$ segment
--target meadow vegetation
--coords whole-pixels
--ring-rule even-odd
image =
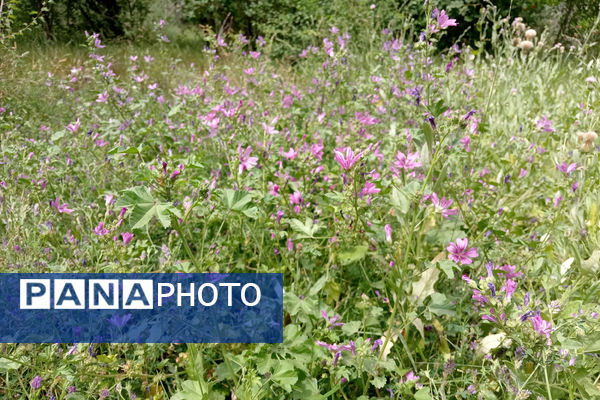
[[[286,61],[272,57],[268,41],[206,31],[205,47],[183,47],[168,38],[168,22],[156,20],[151,44],[104,43],[102,36],[89,31],[85,43],[66,46],[8,45],[0,56],[0,272],[279,272],[284,274],[284,341],[280,344],[0,344],[0,397],[10,399],[326,399],[587,399],[600,397],[600,249],[598,133],[600,62],[593,55],[595,26],[578,46],[548,44],[543,30],[533,30],[518,18],[493,18],[493,8],[481,20],[486,33],[473,47],[457,43],[442,50],[437,45],[447,32],[461,27],[442,10],[427,4],[423,9],[424,31],[414,32],[408,19],[393,30],[374,17],[362,26],[359,36],[336,26]],[[365,3],[360,11],[368,19],[378,8]]]

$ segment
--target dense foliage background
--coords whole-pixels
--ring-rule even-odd
[[[193,47],[202,46],[208,29],[219,34],[242,32],[252,40],[261,35],[267,40],[272,56],[278,58],[291,58],[324,34],[330,26],[335,26],[366,42],[371,39],[363,35],[366,27],[371,26],[374,13],[378,24],[398,31],[406,21],[410,20],[412,33],[417,34],[424,29],[423,0],[381,0],[374,2],[362,0],[302,0],[256,0],[246,1],[224,0],[179,0],[173,1],[135,0],[3,0],[4,13],[0,20],[0,33],[6,34],[31,25],[32,16],[37,16],[40,20],[28,34],[27,41],[48,39],[64,43],[82,42],[84,30],[100,33],[103,38],[149,43],[153,38],[153,24],[158,18],[169,22],[167,30],[171,39]],[[585,34],[590,31],[597,35],[597,17],[600,5],[599,1],[579,0],[505,0],[495,1],[469,0],[441,0],[430,2],[436,7],[446,10],[450,17],[457,20],[461,28],[450,32],[438,43],[445,48],[459,40],[470,45],[483,39],[492,40],[485,26],[508,16],[521,16],[529,27],[545,31],[547,44],[553,45],[558,42],[568,45],[581,45]],[[363,12],[372,2],[378,7],[375,13]],[[481,14],[485,14],[489,17],[484,21]]]

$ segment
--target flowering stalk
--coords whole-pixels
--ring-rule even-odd
[[[398,270],[401,273],[408,265],[408,256],[412,243],[414,231],[416,226],[417,218],[420,213],[420,210],[415,210],[409,228],[409,232],[401,264]],[[440,156],[441,152],[440,150],[448,134],[448,133],[441,138],[437,150],[432,159],[426,176],[419,190],[416,195],[416,199],[421,199],[430,180],[433,172],[433,169]],[[383,353],[383,349],[387,348],[387,346],[391,337],[391,333],[396,313],[398,308],[399,300],[404,297],[401,292],[397,294],[399,295],[394,298],[394,303],[388,323],[388,327],[386,331],[385,340],[382,350],[379,354],[378,361],[381,360]],[[410,356],[410,352],[407,346],[405,348]],[[401,341],[404,345],[405,341]],[[417,369],[414,365],[413,368]],[[402,276],[400,278],[402,281]]]

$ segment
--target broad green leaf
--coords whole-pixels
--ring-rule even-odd
[[[378,389],[380,389],[384,387],[387,382],[387,380],[385,376],[374,376],[372,380],[371,379],[371,384]]]
[[[351,336],[358,332],[362,325],[362,321],[352,321],[344,324],[341,328],[344,333],[349,336]]]
[[[171,400],[202,400],[207,398],[208,390],[206,384],[201,385],[198,381],[192,380],[187,380],[182,383],[182,390],[177,393],[171,397]]]
[[[295,218],[290,220],[290,225],[295,232],[299,233],[298,238],[313,238],[315,233],[320,229],[320,225],[318,223],[316,226],[311,218],[307,217],[303,223]]]
[[[227,208],[231,210],[240,211],[244,210],[246,205],[252,201],[252,197],[248,192],[232,190],[233,189],[225,189],[222,193],[222,198],[223,202]]]
[[[116,207],[122,207],[133,208],[130,217],[130,224],[133,229],[137,229],[142,228],[148,225],[155,216],[164,228],[168,228],[171,223],[171,214],[181,217],[180,213],[171,203],[161,203],[154,199],[148,188],[140,186],[126,190],[116,203]]]
[[[453,279],[454,278],[454,274],[453,269],[456,265],[455,263],[447,259],[443,260],[441,260],[437,263],[439,267],[446,275],[449,279]]]
[[[51,136],[51,140],[54,141],[60,140],[61,138],[65,136],[66,132],[66,130],[61,130],[56,132]]]
[[[447,300],[447,298],[444,294],[438,293],[431,293],[431,302],[428,307],[429,311],[438,316],[444,315],[451,316],[457,315],[454,309],[455,308],[453,304]]]
[[[327,280],[328,276],[326,274],[322,276],[314,283],[309,291],[309,296],[314,296],[318,294],[323,288]]]
[[[20,364],[14,361],[3,358],[0,357],[0,371],[4,372],[19,368]]]
[[[408,195],[403,191],[393,186],[391,193],[391,198],[390,198],[392,206],[400,213],[405,214],[409,211],[410,203]]]
[[[283,360],[278,363],[271,377],[271,379],[282,387],[289,393],[292,390],[290,386],[294,384],[298,381],[298,377],[291,362]]]
[[[433,400],[433,399],[430,394],[430,390],[427,388],[421,388],[415,393],[414,398],[416,400]]]
[[[368,246],[364,245],[360,245],[344,251],[342,251],[337,254],[339,261],[342,265],[347,265],[354,262],[358,261],[365,257],[368,250]]]

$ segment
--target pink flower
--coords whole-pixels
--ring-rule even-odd
[[[295,204],[302,204],[303,200],[302,194],[299,192],[297,191],[292,194],[290,194],[289,199],[290,199],[290,203]]]
[[[417,375],[411,370],[405,375],[406,379],[406,382],[417,381],[421,378]]]
[[[282,152],[282,155],[286,158],[292,160],[290,159],[295,159],[298,155],[298,151],[295,151],[291,146],[288,152]]]
[[[100,93],[99,92],[98,96],[96,100],[97,103],[103,103],[107,102],[108,98],[108,91],[104,91],[106,92]]]
[[[125,232],[121,234],[123,241],[124,244],[127,245],[129,244],[134,236],[134,235],[128,232]]]
[[[279,192],[280,188],[279,185],[272,183],[274,182],[269,182],[269,192],[272,196],[276,197],[279,196]]]
[[[335,160],[341,165],[342,169],[347,170],[351,169],[354,164],[359,160],[362,155],[362,152],[355,154],[353,150],[349,146],[342,149],[335,149]]]
[[[388,224],[386,224],[385,227],[386,241],[391,242],[392,242],[392,230],[390,225]]]
[[[570,174],[572,172],[577,169],[577,163],[574,163],[567,165],[566,161],[561,164],[556,164],[556,168],[560,171],[564,173]]]
[[[311,152],[316,159],[321,160],[323,155],[323,148],[324,148],[323,144],[318,143],[316,144],[312,144],[311,147]]]
[[[455,243],[451,242],[447,248],[447,250],[449,253],[448,258],[458,263],[463,265],[472,263],[472,258],[478,257],[478,253],[476,248],[471,248],[467,249],[468,243],[467,237],[462,239],[457,239]]]
[[[93,231],[96,235],[101,236],[105,235],[110,232],[104,227],[104,223],[102,222],[100,222],[97,227],[94,228]]]
[[[510,279],[508,279],[506,283],[504,288],[505,290],[505,297],[509,300],[511,299],[515,292],[517,284],[514,280]]]
[[[380,189],[375,186],[375,184],[369,181],[367,181],[366,180],[365,185],[361,192],[361,197],[366,195],[375,194],[380,192]]]
[[[448,209],[453,202],[453,200],[444,198],[443,196],[441,200],[438,196],[434,191],[430,197],[432,204],[440,211],[442,216],[447,219],[451,216],[457,214],[457,209]]]
[[[239,165],[238,172],[240,174],[247,170],[252,168],[257,165],[258,157],[249,157],[252,150],[252,146],[248,146],[244,151],[239,144],[238,148]]]
[[[407,153],[407,155],[399,151],[398,152],[391,168],[396,175],[400,174],[400,169],[404,170],[409,171],[415,168],[422,166],[422,164],[419,160],[419,152],[411,153]]]
[[[73,212],[73,209],[69,209],[68,207],[68,203],[65,203],[61,205],[58,196],[55,200],[50,202],[50,205],[58,210],[59,213],[67,213],[69,214]]]
[[[537,128],[545,132],[549,132],[551,133],[556,131],[553,127],[553,122],[544,115],[536,121],[536,124]]]
[[[538,333],[542,335],[546,336],[548,346],[552,345],[550,334],[553,330],[550,322],[543,320],[540,315],[537,315],[533,317],[532,316],[531,320],[534,330]]]
[[[456,19],[450,19],[448,15],[446,14],[445,10],[440,11],[439,12],[437,8],[434,11],[435,15],[437,15],[437,22],[439,26],[441,29],[445,29],[448,27],[453,26],[457,26]]]
[[[66,129],[72,132],[72,133],[76,133],[78,130],[80,126],[80,118],[77,118],[75,124],[71,123],[67,125]]]

